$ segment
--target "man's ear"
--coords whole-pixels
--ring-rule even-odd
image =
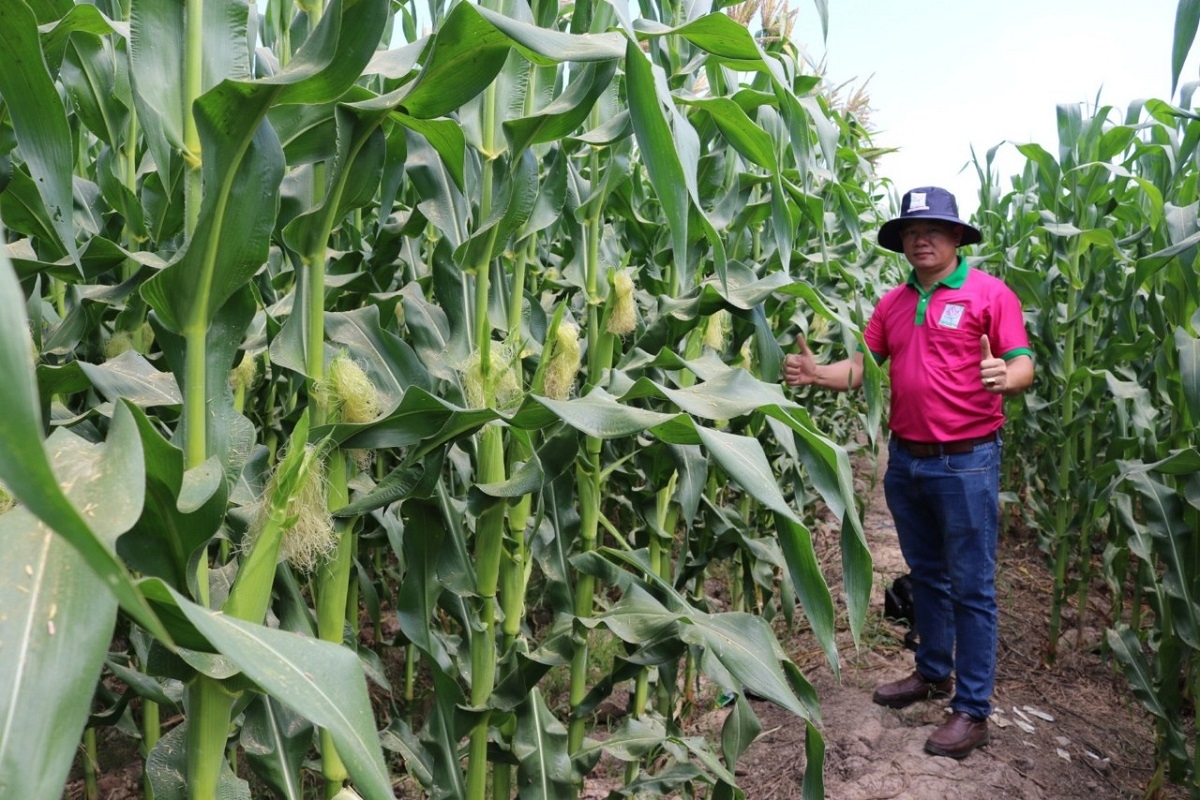
[[[955,247],[961,246],[964,233],[964,227],[960,224],[955,223],[954,226],[954,231]]]

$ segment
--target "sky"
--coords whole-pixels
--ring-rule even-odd
[[[982,163],[989,148],[1002,144],[995,155],[1002,186],[1009,189],[1008,175],[1019,172],[1024,161],[1013,145],[1034,142],[1057,154],[1056,108],[1060,104],[1081,103],[1089,115],[1097,103],[1112,106],[1122,121],[1129,102],[1150,97],[1171,101],[1171,56],[1177,0],[1002,0],[993,3],[968,0],[829,0],[829,34],[824,43],[814,0],[788,0],[798,13],[792,38],[815,61],[825,60],[825,76],[835,85],[849,82],[843,94],[867,80],[875,145],[901,149],[880,159],[879,175],[892,181],[897,194],[920,185],[941,185],[955,193],[964,219],[977,208],[978,178],[971,160],[972,145]],[[1189,56],[1179,83],[1200,80],[1196,55]]]

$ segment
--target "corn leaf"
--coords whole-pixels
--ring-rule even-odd
[[[195,591],[188,583],[192,572],[189,568],[193,555],[217,533],[224,519],[227,495],[225,476],[216,457],[191,470],[185,470],[183,451],[164,438],[144,412],[135,408],[132,412],[140,432],[148,491],[143,511],[137,522],[118,542],[118,549],[131,567],[143,575],[161,578],[179,591]]]
[[[679,625],[679,635],[686,643],[702,645],[707,656],[701,666],[710,676],[708,658],[715,658],[738,682],[738,686],[725,686],[732,689],[749,688],[761,697],[801,717],[811,718],[811,710],[799,701],[788,682],[779,662],[784,657],[766,620],[758,616],[736,612],[723,614],[688,615],[689,625]]]
[[[739,757],[747,750],[762,730],[760,723],[745,695],[738,693],[735,698],[733,708],[722,727],[721,736],[722,755],[729,770],[733,770]]]
[[[1108,645],[1122,666],[1134,694],[1148,711],[1160,719],[1167,719],[1169,715],[1156,694],[1153,670],[1144,653],[1142,645],[1134,632],[1124,624],[1115,629],[1110,629],[1105,633]]]
[[[197,101],[195,116],[206,158],[203,164],[204,197],[196,230],[173,262],[143,285],[142,292],[147,302],[158,311],[162,323],[171,331],[182,334],[189,327],[207,328],[224,302],[240,289],[268,258],[269,238],[275,223],[279,189],[284,169],[282,150],[272,128],[260,122],[270,97],[245,85],[226,82]]]
[[[1175,330],[1175,343],[1178,353],[1184,402],[1193,422],[1200,422],[1200,338],[1190,335],[1184,328],[1180,327]]]
[[[802,792],[802,800],[824,800],[826,796],[823,784],[823,771],[825,747],[824,742],[817,727],[809,720],[806,724],[805,749],[806,761]]]
[[[723,369],[719,372],[707,371],[707,379],[684,389],[673,389],[645,378],[640,379],[619,398],[627,402],[655,396],[668,400],[682,411],[700,419],[715,420],[728,420],[748,414],[769,405],[791,405],[784,397],[779,385],[758,381],[743,369]],[[692,367],[696,362],[686,362]]]
[[[148,144],[160,171],[168,171],[184,148],[185,115],[192,112],[186,107],[184,63],[180,55],[186,51],[186,4],[163,2],[141,2],[132,4],[129,53],[131,77],[139,120],[145,129]],[[204,38],[201,92],[207,91],[226,78],[245,79],[250,77],[250,51],[247,45],[248,5],[237,0],[209,0],[203,4],[202,31],[194,34]]]
[[[465,140],[461,125],[450,119],[420,119],[395,111],[391,118],[418,136],[438,154],[442,167],[447,170],[455,186],[461,191],[464,185]],[[406,168],[411,160],[405,163]]]
[[[775,512],[777,533],[793,583],[818,642],[825,652],[836,673],[839,663],[834,635],[834,608],[828,585],[820,571],[810,533],[784,499],[773,472],[757,439],[699,427],[698,433],[708,453],[730,477],[765,507]]]
[[[463,154],[459,154],[455,161],[443,160],[442,152],[434,147],[435,139],[428,139],[423,136],[410,136],[407,141],[409,154],[406,172],[421,199],[419,207],[422,214],[442,233],[451,247],[458,247],[467,236],[466,224],[470,217],[467,204],[463,195],[464,180],[462,172]],[[414,118],[401,115],[400,120],[405,121]],[[421,132],[414,127],[414,132]]]
[[[277,100],[281,104],[319,104],[333,101],[341,97],[351,88],[375,55],[388,14],[388,3],[384,0],[331,0],[318,24],[284,70],[262,82],[281,87]]]
[[[6,443],[0,454],[0,478],[12,494],[50,528],[61,535],[82,554],[89,567],[101,577],[127,612],[166,643],[170,638],[134,585],[128,573],[113,552],[113,545],[93,529],[61,489],[42,444],[41,432],[43,428],[38,397],[30,361],[29,341],[22,302],[24,295],[4,254],[0,250],[0,373],[6,377],[0,385],[0,403],[6,410],[0,417],[0,439]]]
[[[1194,44],[1200,20],[1200,0],[1179,0],[1176,12],[1175,27],[1172,50],[1171,87],[1172,95],[1177,90],[1179,79],[1189,53]]]
[[[840,672],[834,626],[834,609],[830,592],[815,555],[810,531],[792,515],[776,513],[775,517],[778,540],[787,565],[792,586],[813,629],[815,638],[825,653],[830,666],[836,674]]]
[[[0,637],[5,653],[0,665],[0,773],[4,796],[44,798],[60,796],[84,727],[116,619],[117,602],[81,554],[24,508],[19,507],[0,517],[0,537],[6,544],[6,555],[0,567]],[[92,444],[66,431],[58,431],[47,443],[56,476],[67,488],[67,498],[93,523],[95,535],[110,543],[131,526],[140,514],[144,482],[138,438],[128,411],[121,405],[107,444]]]
[[[548,708],[539,690],[535,687],[529,694],[523,707],[517,717],[517,728],[512,745],[518,764],[519,797],[523,800],[549,800],[570,795],[573,791],[573,774],[567,750],[567,730]]]
[[[42,216],[47,222],[54,242],[71,261],[78,266],[79,260],[74,223],[72,169],[74,161],[73,146],[65,108],[43,59],[36,18],[24,0],[0,3],[0,50],[9,55],[6,67],[0,71],[0,94],[3,98],[25,162],[44,208]]]
[[[136,406],[146,408],[158,406],[178,406],[182,404],[182,395],[173,376],[156,369],[142,355],[130,350],[97,366],[81,361],[80,367],[95,389],[111,401],[124,399]]]
[[[349,110],[341,107],[332,109],[332,125],[323,127],[322,131],[330,140],[328,157],[330,164],[325,181],[325,195],[316,206],[292,218],[284,229],[284,241],[297,253],[307,257],[325,244],[330,230],[352,209],[366,204],[379,186],[379,177],[384,155],[384,143],[378,127],[387,111]]]
[[[463,105],[484,90],[504,66],[512,41],[479,13],[479,7],[469,4],[459,4],[452,9],[435,35],[428,58],[418,78],[408,88],[401,99],[399,110],[410,116],[426,119],[443,116]]]
[[[98,9],[91,4],[74,5],[59,3],[32,2],[31,7],[37,17],[46,60],[52,71],[59,65],[72,34],[77,32],[90,33],[101,36],[124,28],[119,23],[115,25]]]
[[[407,389],[399,406],[390,414],[376,422],[358,425],[346,425],[324,426],[313,431],[315,437],[329,436],[331,440],[349,448],[397,447],[421,443],[425,453],[459,436],[476,430],[500,417],[496,411],[488,409],[462,409],[417,387]]]
[[[355,653],[338,645],[238,620],[194,604],[178,593],[171,591],[172,600],[182,614],[231,662],[268,694],[285,703],[319,726],[329,730],[358,790],[369,800],[390,800],[393,796],[368,697],[362,667]]]
[[[603,740],[587,742],[576,755],[576,759],[586,759],[597,756],[602,751],[624,762],[636,761],[652,750],[658,748],[667,736],[666,731],[660,722],[650,718],[631,718],[625,720],[620,727]]]
[[[593,62],[620,58],[623,50],[621,37],[614,33],[588,34],[570,34],[537,26],[523,19],[516,18],[516,14],[502,14],[482,6],[477,6],[473,9],[485,20],[509,37],[527,58],[537,64],[548,65],[558,62]]]
[[[398,403],[405,389],[413,385],[427,387],[432,383],[430,377],[408,343],[382,326],[379,306],[366,306],[350,312],[331,312],[326,315],[326,332],[330,341],[345,347],[364,369],[382,395],[384,409],[389,410]]]
[[[632,580],[627,591],[623,591],[620,599],[610,609],[582,622],[589,627],[603,625],[624,642],[639,646],[667,637],[677,636],[680,614],[671,612],[651,594],[647,587]]]
[[[677,34],[706,52],[725,60],[737,62],[763,61],[763,53],[746,27],[725,14],[706,14],[677,27],[672,28],[650,20],[640,19],[635,24],[639,39],[646,39],[673,34]]]
[[[555,100],[534,114],[503,122],[503,130],[508,140],[510,152],[520,152],[530,145],[559,140],[577,130],[586,120],[596,101],[609,87],[615,73],[617,62],[615,58],[601,62],[585,64],[579,74]]]
[[[190,800],[186,779],[187,767],[187,745],[186,738],[187,720],[170,730],[160,739],[146,759],[145,773],[149,779],[155,800]],[[221,764],[215,800],[251,800],[249,784],[234,773],[226,761]]]
[[[533,209],[537,196],[538,185],[536,160],[531,150],[521,151],[502,171],[491,199],[491,214],[487,220],[481,220],[469,237],[454,253],[455,262],[467,268],[486,264],[505,250],[512,234],[524,225]],[[499,164],[493,168],[501,169]]]
[[[407,568],[397,594],[397,617],[409,641],[443,670],[451,669],[450,655],[438,631],[433,628],[436,615],[437,601],[443,590],[437,571],[439,555],[446,533],[445,528],[424,504],[414,504],[408,514],[408,520],[401,550],[397,555],[403,558]]]
[[[229,383],[229,370],[235,361],[246,331],[257,309],[254,292],[247,286],[242,286],[218,310],[206,332],[204,354],[206,365],[206,396],[208,400],[208,413],[213,423],[206,426],[207,452],[219,459],[231,485],[239,479],[244,462],[254,444],[255,432],[249,420],[234,409],[232,393]],[[156,340],[172,372],[177,376],[185,374],[186,345],[184,339],[171,331],[155,326]]]
[[[312,724],[288,707],[268,696],[256,697],[246,709],[240,740],[246,759],[256,775],[267,783],[283,800],[303,800],[302,767],[313,740]]]
[[[128,87],[128,74],[118,75],[127,63],[124,58],[115,57],[111,42],[94,37],[76,36],[60,68],[59,76],[73,104],[76,115],[96,137],[110,146],[120,146],[120,132],[127,123],[132,100]],[[91,6],[77,6],[78,9]]]
[[[205,190],[197,227],[184,249],[169,266],[143,286],[142,292],[169,329],[181,334],[186,327],[207,326],[225,301],[241,288],[266,260],[275,218],[284,165],[281,145],[271,126],[262,123],[267,112],[274,103],[319,103],[333,100],[349,88],[374,51],[386,4],[380,0],[345,3],[334,0],[309,40],[284,71],[261,82],[224,81],[200,97],[193,112],[205,156],[202,167]]]
[[[843,583],[852,636],[857,642],[868,612],[873,574],[872,560],[856,503],[852,469],[848,453],[819,432],[805,410],[797,408],[768,407],[763,412],[774,420],[782,421],[795,433],[800,444],[797,453],[821,498],[842,522],[841,544]]]
[[[630,41],[626,46],[625,67],[630,117],[650,181],[661,203],[671,235],[674,258],[681,275],[686,275],[689,213],[691,208],[691,198],[696,196],[696,162],[699,156],[695,132],[687,121],[676,111],[662,70],[654,65],[634,42]]]
[[[602,439],[618,438],[635,434],[674,421],[678,415],[624,405],[601,388],[596,388],[580,399],[561,401],[536,396],[529,402],[539,404],[565,423],[587,435]],[[529,405],[513,420],[523,428],[540,419],[528,413]]]
[[[1161,578],[1161,584],[1173,602],[1175,632],[1191,648],[1200,650],[1200,609],[1197,605],[1192,589],[1190,551],[1191,539],[1196,535],[1183,513],[1183,508],[1178,492],[1145,472],[1130,473],[1128,480],[1139,496],[1145,517],[1144,526],[1153,538],[1154,551],[1163,561],[1166,568]]]
[[[762,618],[739,612],[709,614],[692,606],[687,599],[648,567],[644,551],[632,552],[602,548],[575,556],[572,561],[576,568],[622,590],[623,594],[632,593],[640,580],[652,584],[664,599],[661,604],[642,592],[625,609],[632,613],[630,619],[624,621],[624,613],[613,615],[627,633],[633,625],[645,631],[663,631],[666,624],[678,622],[679,639],[689,644],[702,646],[715,663],[701,663],[710,678],[732,690],[751,689],[766,699],[806,719],[817,719],[818,710],[797,697],[781,664],[785,657],[768,624]],[[642,580],[617,565],[623,565],[642,575]],[[655,621],[655,610],[662,608],[665,612]]]

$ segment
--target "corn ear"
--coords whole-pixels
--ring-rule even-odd
[[[621,271],[614,274],[613,281],[615,296],[606,328],[607,332],[617,336],[623,336],[634,331],[636,326],[636,311],[633,280],[627,271]]]
[[[567,321],[557,327],[555,344],[544,377],[543,394],[550,399],[564,400],[568,398],[581,365],[581,350],[579,342],[579,330],[577,326]]]

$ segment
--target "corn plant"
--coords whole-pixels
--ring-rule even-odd
[[[1010,408],[1018,482],[1026,484],[1027,520],[1037,529],[1056,578],[1046,657],[1055,659],[1065,610],[1072,608],[1080,632],[1087,621],[1092,575],[1100,575],[1114,593],[1106,644],[1140,701],[1157,719],[1159,764],[1148,792],[1170,782],[1194,787],[1197,770],[1186,727],[1196,688],[1197,617],[1194,532],[1200,516],[1191,487],[1200,466],[1195,435],[1197,330],[1200,296],[1195,279],[1197,186],[1195,162],[1186,156],[1200,136],[1195,116],[1186,110],[1196,86],[1186,84],[1178,107],[1157,99],[1132,105],[1122,117],[1108,106],[1086,115],[1074,106],[1060,107],[1058,157],[1033,144],[1019,147],[1027,162],[1006,196],[996,190],[990,157],[978,165],[982,186],[979,222],[992,246],[983,254],[1022,295],[1040,369],[1035,389]],[[1194,4],[1181,3],[1176,45],[1176,81],[1182,59],[1179,47],[1195,33]]]
[[[437,796],[573,796],[603,751],[630,762],[626,791],[739,793],[733,769],[757,722],[739,699],[721,751],[682,734],[699,675],[735,696],[751,690],[805,718],[810,734],[807,797],[821,797],[817,699],[761,615],[712,609],[703,588],[717,559],[737,555],[754,610],[800,609],[835,668],[835,605],[814,556],[805,510],[818,496],[842,517],[847,616],[855,637],[865,620],[870,572],[844,450],[775,380],[790,329],[832,323],[849,344],[864,309],[830,296],[834,257],[852,252],[872,203],[868,162],[843,156],[869,143],[822,99],[785,36],[752,36],[744,25],[708,8],[646,7],[638,20],[620,5],[505,2],[420,7],[372,0],[253,5],[227,0],[11,3],[0,9],[0,33],[17,66],[0,77],[4,116],[0,353],[7,379],[0,479],[18,504],[1,521],[14,547],[0,638],[18,645],[1,714],[0,776],[21,797],[58,797],[101,669],[123,680],[140,718],[148,791],[156,796],[250,797],[251,779],[286,797],[302,797],[306,765],[318,757],[324,796],[391,797],[402,778]],[[436,691],[422,708],[372,707],[366,677],[387,690],[380,653],[361,644],[359,612],[379,623],[385,605],[399,620],[411,703],[418,674]],[[588,737],[590,710],[622,684],[634,699],[625,726],[603,739]],[[623,653],[591,684],[588,642],[604,636]],[[568,697],[559,705],[541,687],[552,668],[570,670]],[[157,709],[166,704],[184,720],[164,731]]]

